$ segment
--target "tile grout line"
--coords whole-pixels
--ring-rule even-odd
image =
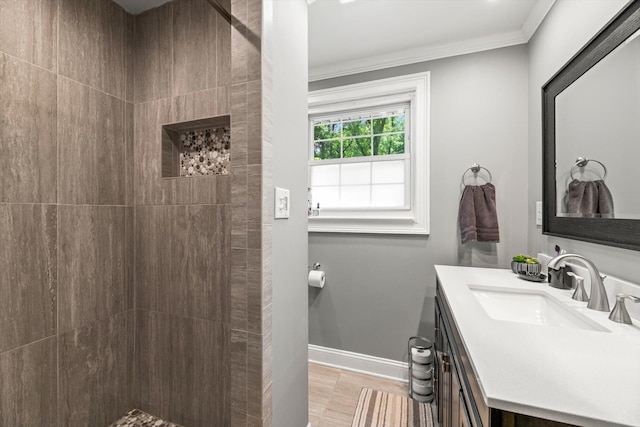
[[[131,121],[131,129],[130,137],[133,138],[129,142],[132,146],[132,174],[128,191],[128,200],[131,204],[132,214],[132,260],[131,284],[133,292],[133,333],[131,370],[133,376],[132,394],[130,397],[130,402],[132,406],[138,406],[139,397],[138,376],[138,365],[137,361],[138,353],[138,316],[137,309],[138,305],[137,298],[138,291],[137,286],[137,246],[136,241],[137,213],[135,195],[135,191],[137,183],[136,175],[137,171],[135,167],[136,151],[136,140],[137,136],[135,127],[136,121],[136,79],[137,43],[135,42],[137,31],[137,20],[134,15],[132,24],[133,28],[131,35],[133,39],[129,41],[133,56],[130,60],[133,61],[131,68],[132,72],[131,78],[132,80],[131,100],[132,110],[130,115]],[[125,98],[127,94],[125,89]]]
[[[57,19],[56,26],[56,51],[55,66],[56,88],[56,123],[55,127],[56,131],[55,139],[56,143],[56,201],[56,206],[55,210],[56,214],[56,247],[55,245],[56,263],[56,369],[56,406],[55,410],[57,427],[61,426],[60,413],[60,398],[61,394],[60,383],[60,352],[59,321],[60,305],[59,288],[58,261],[59,255],[58,251],[60,219],[58,209],[59,211],[59,181],[60,159],[59,128],[59,114],[58,110],[59,98],[59,83],[58,78],[59,74],[60,40],[61,0],[57,1],[56,15]]]

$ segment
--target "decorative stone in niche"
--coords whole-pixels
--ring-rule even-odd
[[[192,177],[214,175],[224,175],[230,173],[230,115],[222,116],[186,122],[164,125],[162,135],[162,177]]]

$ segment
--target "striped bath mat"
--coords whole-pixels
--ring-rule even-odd
[[[363,388],[361,392],[356,410],[353,418],[352,427],[433,427],[433,422],[431,408],[430,404],[417,402],[407,396],[401,396],[374,390],[367,388]]]

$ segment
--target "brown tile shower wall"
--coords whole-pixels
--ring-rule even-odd
[[[269,131],[269,105],[263,103],[268,95],[263,89],[269,90],[269,63],[263,63],[268,34],[263,34],[263,0],[232,0],[231,10],[235,21],[231,33],[232,61],[231,72],[231,123],[232,145],[237,141],[236,151],[232,155],[233,182],[232,191],[232,321],[234,336],[234,350],[237,354],[233,361],[235,374],[232,379],[233,413],[234,426],[271,426],[271,312],[270,297],[271,293],[270,254],[271,246],[270,219],[266,218],[273,206],[272,187],[269,179],[270,165],[262,146],[267,147]]]
[[[0,0],[0,188],[0,425],[66,426],[107,425],[130,407],[129,383],[133,365],[133,200],[132,173],[133,125],[132,50],[133,18],[109,0],[27,0],[17,1]]]
[[[225,3],[234,17],[232,27],[204,0],[177,0],[136,16],[135,107],[135,179],[134,192],[136,224],[135,244],[136,260],[136,403],[141,409],[166,419],[189,426],[261,426],[270,413],[270,400],[263,410],[264,375],[268,370],[263,369],[262,274],[262,185],[261,0],[244,0]],[[223,115],[231,115],[231,174],[188,178],[162,178],[162,125]]]
[[[263,218],[272,202],[266,164],[269,151],[262,99],[267,76],[262,75],[262,0],[241,0],[226,4],[234,16],[233,27],[224,21],[205,0],[178,0],[133,18],[109,0],[0,0],[0,209],[0,425],[105,426],[135,406],[188,426],[271,426],[270,219]],[[161,124],[231,114],[231,175],[190,178],[161,178]]]

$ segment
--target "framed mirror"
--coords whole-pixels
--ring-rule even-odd
[[[543,233],[556,236],[636,250],[640,250],[640,164],[636,162],[640,157],[640,0],[634,0],[628,4],[564,66],[542,87],[543,125]]]

